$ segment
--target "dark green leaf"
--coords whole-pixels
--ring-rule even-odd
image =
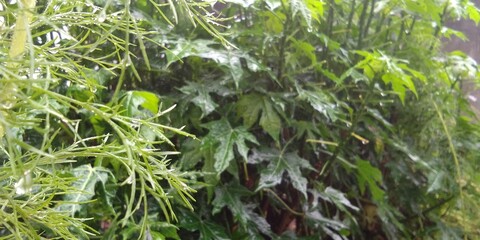
[[[109,170],[102,167],[92,167],[87,164],[74,168],[71,172],[77,180],[74,182],[72,187],[76,189],[77,192],[75,193],[68,194],[63,197],[64,201],[70,202],[68,204],[60,205],[59,210],[67,212],[72,215],[81,210],[83,207],[82,203],[90,200],[94,197],[95,193],[95,185],[98,183],[105,185],[111,172]]]
[[[368,186],[372,195],[373,199],[377,201],[383,201],[384,191],[378,186],[382,184],[382,174],[379,169],[371,165],[369,161],[358,159],[356,163],[357,167],[357,178],[361,194],[365,193],[365,188]]]
[[[248,149],[246,142],[247,141],[257,144],[258,143],[254,136],[247,131],[244,127],[240,127],[233,129],[230,124],[226,119],[211,122],[204,125],[210,130],[208,135],[206,136],[205,141],[209,141],[219,143],[219,145],[216,149],[214,155],[215,160],[214,167],[218,175],[221,173],[230,165],[230,161],[234,159],[234,146],[236,146],[239,153],[246,161],[247,157]]]
[[[214,89],[207,89],[207,87],[203,84],[201,84],[190,82],[185,86],[179,89],[185,94],[191,95],[192,97],[190,101],[200,108],[202,111],[202,117],[206,116],[215,110],[218,106],[212,99],[209,93],[209,92]]]
[[[279,141],[279,135],[281,127],[281,120],[278,114],[275,110],[272,101],[265,96],[262,96],[258,94],[250,94],[242,97],[237,103],[237,111],[238,115],[242,117],[244,121],[244,125],[249,128],[256,122],[261,112],[259,124],[275,141]]]
[[[230,238],[223,227],[219,225],[209,221],[203,220],[198,216],[192,212],[184,211],[180,219],[180,227],[190,231],[200,231],[200,239],[205,240],[229,240]]]
[[[286,171],[293,186],[304,195],[305,199],[307,196],[307,179],[303,175],[305,169],[314,170],[306,159],[301,158],[295,153],[288,153],[284,154],[274,149],[265,149],[260,151],[255,151],[250,162],[254,161],[265,161],[269,162],[268,166],[263,170],[261,171],[260,178],[257,189],[257,191],[266,188],[272,187],[280,184],[283,179],[283,175]]]

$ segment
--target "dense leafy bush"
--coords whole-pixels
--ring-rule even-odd
[[[426,0],[354,0],[178,1],[39,1],[34,8],[29,0],[23,0],[14,5],[3,2],[4,36],[0,130],[2,143],[0,235],[5,237],[88,238],[92,236],[157,239],[336,239],[459,238],[478,235],[478,160],[479,125],[460,89],[463,81],[477,81],[476,63],[461,52],[442,53],[440,38],[464,35],[444,26],[447,19],[468,18],[479,22],[480,13],[470,1]]]

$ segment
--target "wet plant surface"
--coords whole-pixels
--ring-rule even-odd
[[[2,2],[2,49],[0,111],[1,160],[0,173],[0,238],[123,239],[458,239],[478,237],[478,150],[480,131],[477,119],[461,90],[462,83],[478,81],[477,63],[461,51],[441,52],[441,38],[465,36],[445,26],[445,22],[456,19],[480,20],[480,11],[470,1],[294,0],[238,1],[157,1],[151,0],[39,1],[21,0],[16,3]]]

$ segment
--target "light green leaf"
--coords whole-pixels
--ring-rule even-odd
[[[145,91],[129,91],[123,96],[122,103],[126,110],[125,115],[131,117],[145,117],[146,113],[143,109],[149,110],[150,114],[154,115],[158,113],[159,101],[158,96],[153,93]]]
[[[478,26],[478,24],[480,21],[480,11],[475,5],[473,2],[468,2],[466,8],[469,18],[475,22]]]
[[[301,58],[306,56],[307,57],[311,60],[312,64],[313,65],[317,63],[316,53],[315,55],[316,48],[309,43],[304,41],[298,41],[294,39],[292,40],[293,44],[296,50],[296,54],[298,59],[302,59]]]
[[[290,0],[293,18],[297,13],[300,13],[306,24],[309,29],[312,29],[312,19],[315,19],[316,21],[320,21],[320,17],[324,16],[323,15],[324,8],[323,7],[323,2],[319,0]]]
[[[279,12],[274,13],[270,12],[265,12],[264,14],[267,18],[267,20],[265,20],[265,24],[266,28],[265,31],[268,32],[276,34],[280,34],[282,33],[284,28],[283,23],[286,18],[286,17],[283,13]]]

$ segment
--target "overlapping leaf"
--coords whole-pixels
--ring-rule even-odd
[[[73,215],[83,207],[86,206],[81,204],[90,200],[94,197],[95,193],[95,185],[98,183],[105,185],[111,173],[110,170],[106,169],[102,167],[93,167],[87,164],[78,167],[71,170],[71,172],[77,180],[73,183],[73,187],[76,189],[77,193],[70,193],[64,196],[64,200],[70,203],[60,206],[59,210],[67,212]]]
[[[245,95],[237,102],[237,114],[243,118],[244,125],[248,128],[252,127],[257,121],[260,116],[259,124],[274,140],[278,141],[281,127],[281,120],[278,114],[275,110],[272,101],[268,99],[268,97],[257,94],[251,94]]]
[[[383,201],[384,191],[379,187],[382,183],[382,174],[379,169],[371,165],[370,162],[364,160],[358,159],[356,164],[357,166],[357,179],[361,194],[365,192],[367,185],[372,195],[372,198],[378,201]]]
[[[238,152],[243,158],[246,162],[249,148],[246,144],[247,141],[254,144],[258,144],[257,140],[253,135],[249,133],[245,127],[241,126],[236,128],[232,128],[230,124],[226,119],[221,119],[223,120],[214,121],[204,125],[209,129],[209,134],[205,137],[204,142],[207,143],[219,143],[219,144],[215,151],[214,158],[215,160],[214,167],[217,173],[218,174],[222,173],[229,165],[234,158],[234,146],[236,146]]]
[[[257,187],[257,191],[266,188],[274,187],[282,182],[285,173],[288,173],[288,176],[294,188],[303,194],[306,199],[307,195],[307,186],[308,180],[304,176],[305,170],[313,170],[313,168],[308,161],[298,156],[297,153],[291,152],[287,153],[283,153],[275,149],[264,149],[260,150],[256,150],[249,159],[249,163],[257,163],[265,161],[268,162],[267,167],[260,172],[260,179]]]

